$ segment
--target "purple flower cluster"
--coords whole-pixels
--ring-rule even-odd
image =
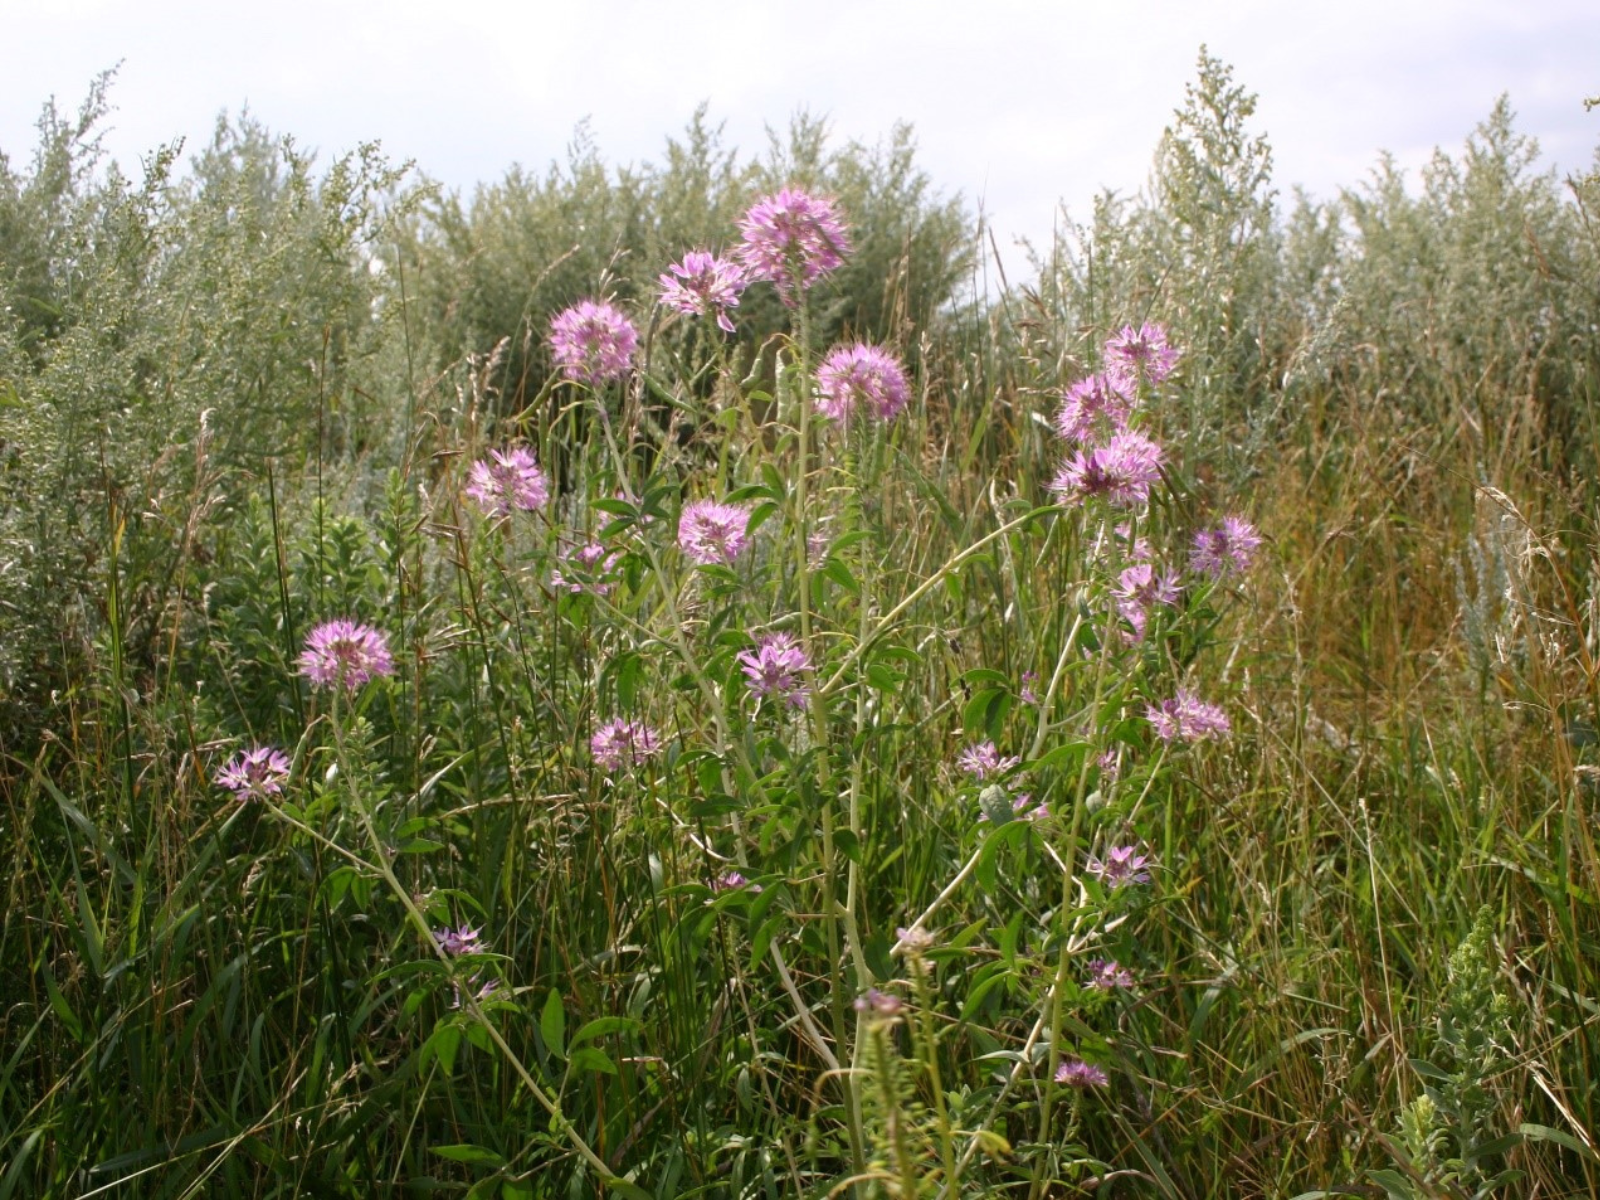
[[[850,247],[844,223],[834,200],[787,188],[759,199],[744,215],[739,226],[743,241],[737,252],[751,280],[774,280],[785,305],[796,306],[800,295],[825,274],[840,266]]]
[[[729,870],[712,881],[710,885],[710,890],[715,893],[741,889],[747,889],[752,893],[759,893],[763,890],[760,884],[751,884],[743,874],[736,870]]]
[[[1134,978],[1129,971],[1114,960],[1094,959],[1087,964],[1088,976],[1085,985],[1092,989],[1101,990],[1127,989],[1134,986]]]
[[[1085,501],[1092,498],[1100,498],[1117,505],[1134,506],[1145,504],[1151,486],[1159,480],[1162,452],[1158,445],[1137,431],[1128,430],[1114,435],[1105,445],[1078,450],[1060,469],[1049,487],[1064,503]]]
[[[747,285],[745,272],[739,263],[698,250],[687,253],[681,262],[670,265],[669,272],[659,276],[662,303],[690,315],[714,316],[720,328],[729,334],[736,331],[728,310],[738,306],[741,293]]]
[[[453,929],[449,927],[433,932],[434,941],[442,952],[447,956],[454,957],[482,952],[480,932],[464,923],[459,928]]]
[[[659,751],[661,743],[659,733],[641,722],[624,719],[614,719],[599,728],[592,736],[590,746],[592,756],[597,765],[609,772],[646,761]]]
[[[606,561],[613,551],[599,543],[590,542],[566,554],[563,561],[573,568],[589,574],[605,566]],[[599,595],[604,595],[610,592],[612,584],[604,580],[587,582],[581,577],[569,577],[557,568],[551,575],[551,588],[557,590],[566,590],[572,593],[580,593],[587,590]]]
[[[710,500],[702,500],[690,504],[683,509],[680,518],[678,536],[680,548],[692,562],[703,565],[729,564],[744,548],[748,539],[747,531],[751,511],[744,506],[725,504]]]
[[[1092,856],[1087,859],[1086,870],[1111,889],[1133,884],[1142,884],[1150,882],[1150,875],[1147,869],[1148,857],[1137,852],[1137,848],[1130,846],[1110,847],[1103,859]]]
[[[993,741],[985,741],[973,745],[964,750],[957,759],[957,767],[979,782],[994,776],[1002,775],[1020,763],[1020,757],[1000,755]]]
[[[817,370],[818,391],[817,412],[843,423],[858,407],[867,409],[878,419],[886,422],[894,419],[909,401],[909,388],[904,371],[897,359],[884,348],[860,342],[833,348]]]
[[[395,667],[386,637],[382,632],[366,625],[344,620],[335,620],[316,627],[307,638],[306,647],[299,659],[300,671],[319,687],[343,686],[348,692],[354,692],[373,677],[393,675]]]
[[[257,746],[248,750],[242,751],[219,770],[215,778],[218,785],[233,792],[237,801],[244,802],[280,795],[291,770],[290,760],[283,752],[273,747]]]
[[[608,303],[585,300],[552,318],[550,344],[554,361],[567,379],[596,386],[625,376],[631,367],[638,340],[637,330],[624,314]]]
[[[1158,575],[1151,562],[1140,562],[1123,570],[1112,590],[1119,612],[1132,628],[1132,641],[1142,641],[1147,624],[1149,611],[1153,606],[1171,607],[1176,604],[1180,591],[1180,586],[1174,577]]]
[[[802,677],[811,671],[812,665],[803,646],[787,633],[776,633],[760,638],[756,651],[744,651],[737,657],[752,693],[758,697],[770,697],[783,700],[791,707],[803,707],[809,695],[809,689]]]
[[[1108,426],[1114,434],[1126,430],[1134,405],[1132,397],[1112,375],[1101,373],[1081,380],[1066,389],[1055,422],[1057,431],[1063,439],[1075,444],[1084,445],[1092,443],[1103,426]]]
[[[1107,1073],[1101,1068],[1078,1058],[1069,1058],[1061,1061],[1055,1074],[1055,1082],[1079,1089],[1108,1086],[1109,1080]]]
[[[532,453],[523,447],[515,447],[507,451],[491,450],[489,460],[476,461],[471,468],[470,480],[465,490],[490,516],[506,516],[515,510],[532,511],[544,507],[549,501],[548,482]]]
[[[1129,394],[1136,394],[1141,383],[1155,387],[1170,377],[1180,353],[1168,344],[1165,328],[1158,324],[1144,323],[1136,330],[1131,326],[1124,326],[1120,333],[1107,341],[1103,349],[1107,375]]]
[[[1235,516],[1229,516],[1216,528],[1197,531],[1193,539],[1190,562],[1194,570],[1216,580],[1232,572],[1244,573],[1248,571],[1262,542],[1260,535],[1250,522]]]
[[[1189,742],[1223,738],[1231,732],[1231,724],[1226,714],[1220,707],[1199,700],[1190,690],[1180,687],[1175,696],[1156,704],[1147,704],[1146,717],[1151,723],[1158,738],[1166,742],[1178,741]]]

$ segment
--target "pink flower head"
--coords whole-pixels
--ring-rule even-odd
[[[593,385],[624,377],[630,369],[638,338],[636,329],[626,316],[610,304],[585,300],[552,318],[550,342],[554,361],[568,379]]]
[[[857,1012],[870,1013],[881,1018],[895,1018],[904,1011],[905,1003],[899,997],[883,992],[873,986],[854,1001],[853,1006]]]
[[[256,746],[237,755],[218,771],[215,781],[218,785],[232,791],[238,801],[243,802],[279,795],[291,771],[290,761],[283,752],[273,747]]]
[[[755,651],[744,651],[737,658],[747,678],[750,689],[757,697],[781,698],[792,707],[803,707],[810,692],[802,677],[811,671],[812,666],[804,648],[788,633],[777,633],[762,637]]]
[[[644,762],[656,754],[660,748],[660,737],[656,731],[643,723],[624,719],[614,719],[599,728],[591,738],[591,753],[597,765],[609,772]]]
[[[1197,531],[1194,536],[1191,555],[1191,564],[1196,571],[1217,580],[1234,571],[1243,573],[1248,571],[1263,540],[1250,522],[1235,516],[1229,516],[1215,529]]]
[[[1159,324],[1144,323],[1136,330],[1131,326],[1124,326],[1120,333],[1107,341],[1103,349],[1107,374],[1118,382],[1128,393],[1135,393],[1142,382],[1152,386],[1159,385],[1170,375],[1179,357],[1179,352],[1168,345],[1165,327]]]
[[[1106,445],[1086,450],[1080,449],[1061,468],[1049,487],[1063,502],[1081,502],[1096,497],[1121,505],[1141,505],[1147,500],[1150,487],[1159,480],[1162,452],[1158,445],[1137,431],[1129,430],[1114,435]]]
[[[728,564],[744,549],[748,539],[747,530],[751,512],[747,507],[702,500],[690,504],[683,509],[679,521],[678,539],[680,547],[690,560],[701,565]]]
[[[1069,1058],[1061,1061],[1055,1075],[1055,1082],[1074,1088],[1083,1089],[1108,1086],[1109,1081],[1107,1073],[1101,1068],[1077,1058]]]
[[[737,252],[751,280],[773,280],[784,303],[792,307],[798,303],[798,294],[809,289],[822,275],[836,269],[850,249],[844,225],[834,200],[787,188],[759,199],[740,220],[740,234],[744,241]]]
[[[374,677],[393,675],[395,667],[385,634],[369,626],[345,620],[335,620],[317,627],[308,636],[305,649],[299,659],[300,671],[319,687],[342,686],[351,693]]]
[[[1147,705],[1146,716],[1151,723],[1157,736],[1164,742],[1180,741],[1189,742],[1226,737],[1231,731],[1230,719],[1220,707],[1201,701],[1188,689],[1180,687],[1175,696],[1160,703]]]
[[[1114,960],[1094,959],[1087,964],[1089,974],[1085,984],[1090,988],[1100,990],[1126,989],[1134,986],[1134,978],[1129,971]]]
[[[1065,440],[1082,445],[1093,441],[1102,422],[1108,424],[1114,433],[1125,430],[1134,405],[1133,398],[1120,382],[1108,374],[1103,373],[1090,376],[1073,384],[1066,389],[1056,419],[1056,429]]]
[[[469,483],[465,490],[491,517],[508,515],[514,510],[531,511],[541,508],[549,501],[548,480],[530,451],[522,447],[515,447],[507,451],[491,450],[489,460],[479,460],[473,464]]]
[[[481,952],[480,932],[464,923],[457,929],[446,928],[432,932],[435,942],[444,954],[453,957]]]
[[[1131,884],[1141,884],[1150,882],[1150,875],[1147,869],[1148,857],[1137,852],[1137,848],[1132,846],[1110,847],[1104,859],[1089,856],[1086,866],[1087,871],[1099,879],[1109,888],[1117,888]]]
[[[484,983],[481,974],[474,974],[469,982],[469,987],[473,988],[473,997],[480,1002],[488,1000],[501,990],[501,984],[499,980],[491,979]],[[459,1010],[464,1002],[462,990],[459,985],[453,985],[454,998],[450,1007]]]
[[[725,332],[732,333],[736,330],[727,310],[739,305],[740,295],[747,284],[743,269],[738,263],[717,257],[706,251],[689,251],[681,262],[670,265],[669,272],[659,276],[662,303],[690,315],[715,315],[718,324]]]
[[[909,402],[909,389],[903,369],[893,355],[883,348],[862,343],[834,347],[817,371],[818,389],[817,410],[823,415],[842,422],[859,406],[869,409],[876,418],[885,421],[892,420]]]
[[[721,892],[740,889],[747,889],[752,893],[759,893],[763,890],[760,884],[751,884],[743,874],[736,870],[729,870],[711,882],[710,889],[714,892]]]
[[[1021,758],[1012,756],[1001,756],[992,740],[971,745],[958,756],[957,766],[978,781],[1003,774],[1019,764]]]
[[[613,551],[601,544],[592,542],[571,551],[562,557],[564,562],[590,576],[606,566],[606,561]],[[551,587],[556,590],[566,590],[575,594],[586,590],[598,595],[606,595],[612,590],[612,584],[604,579],[588,581],[582,576],[568,576],[558,569],[551,573]]]
[[[1176,604],[1181,587],[1172,576],[1158,576],[1153,565],[1148,562],[1141,562],[1123,570],[1112,590],[1120,614],[1132,626],[1134,642],[1142,639],[1145,631],[1149,609],[1156,605],[1171,607]]]

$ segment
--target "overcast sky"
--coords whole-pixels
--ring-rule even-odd
[[[800,106],[827,117],[837,137],[877,141],[900,119],[915,124],[922,163],[940,187],[982,205],[1001,235],[1048,236],[1058,200],[1082,217],[1098,189],[1139,190],[1204,42],[1260,100],[1255,127],[1271,139],[1281,191],[1297,183],[1322,196],[1364,179],[1384,149],[1414,172],[1438,145],[1456,151],[1502,92],[1509,92],[1520,130],[1539,139],[1546,165],[1568,172],[1586,169],[1600,140],[1600,110],[1586,115],[1581,100],[1600,93],[1600,0],[1343,0],[1303,12],[1283,0],[1100,0],[988,0],[980,4],[814,0],[809,5],[658,0],[285,0],[249,6],[205,0],[0,0],[0,150],[22,167],[34,148],[33,124],[46,97],[74,111],[94,74],[121,61],[107,146],[130,173],[142,154],[177,136],[204,143],[219,111],[248,108],[270,128],[330,156],[371,138],[455,188],[497,178],[515,161],[537,168],[562,155],[577,123],[587,117],[601,154],[615,163],[653,159],[704,100],[731,144],[753,153],[764,148],[763,124],[783,125]]]

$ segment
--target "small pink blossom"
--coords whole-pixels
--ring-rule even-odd
[[[1149,610],[1155,606],[1171,607],[1175,605],[1180,593],[1180,586],[1174,577],[1159,576],[1151,562],[1141,562],[1123,570],[1112,590],[1119,612],[1132,628],[1132,641],[1141,641],[1146,628]]]
[[[738,306],[741,294],[747,283],[743,269],[738,263],[698,250],[687,253],[681,262],[670,265],[669,272],[660,276],[662,302],[682,312],[692,315],[714,315],[719,326],[728,334],[736,331],[727,310]]]
[[[393,675],[395,667],[386,636],[372,627],[345,620],[335,620],[315,628],[307,638],[306,647],[299,659],[300,670],[315,686],[326,687],[342,686],[352,693],[373,677]]]
[[[1071,385],[1065,390],[1056,419],[1056,429],[1065,440],[1079,444],[1088,444],[1095,440],[1102,426],[1108,426],[1111,432],[1125,431],[1134,405],[1133,398],[1121,383],[1106,373],[1090,376]]]
[[[818,388],[817,411],[827,417],[843,423],[859,408],[864,408],[881,421],[891,421],[909,402],[909,388],[903,369],[897,359],[882,347],[859,343],[835,347],[824,360],[817,371]]]
[[[978,781],[1004,774],[1020,763],[1020,757],[1000,755],[993,741],[986,741],[972,745],[964,750],[957,760],[957,766]]]
[[[215,782],[220,786],[233,792],[237,801],[244,802],[280,795],[291,771],[290,761],[283,752],[273,747],[257,746],[241,752],[218,771]]]
[[[710,885],[711,891],[716,892],[745,889],[752,893],[759,893],[763,890],[760,884],[751,884],[743,874],[736,870],[729,870],[712,881]]]
[[[1088,974],[1086,984],[1089,988],[1101,990],[1126,989],[1134,986],[1134,978],[1129,971],[1114,960],[1094,959],[1087,964]]]
[[[482,952],[480,932],[464,923],[458,928],[447,927],[433,932],[434,941],[442,952],[448,956],[455,957]]]
[[[784,303],[792,307],[798,303],[799,294],[809,289],[819,278],[841,265],[850,247],[844,224],[834,199],[812,196],[796,189],[787,188],[759,199],[744,215],[739,225],[743,242],[737,252],[751,280],[774,280]]]
[[[1107,1073],[1101,1068],[1077,1058],[1069,1058],[1061,1061],[1055,1075],[1055,1082],[1074,1088],[1083,1089],[1108,1086],[1109,1081]]]
[[[1180,687],[1175,696],[1156,704],[1147,704],[1146,715],[1159,739],[1165,742],[1179,741],[1188,742],[1225,738],[1231,731],[1231,724],[1226,714],[1220,707],[1201,701],[1189,689]]]
[[[596,764],[608,772],[615,771],[625,766],[633,766],[648,760],[658,752],[661,744],[659,733],[641,722],[618,718],[603,725],[591,737],[591,754]]]
[[[1227,516],[1218,528],[1197,531],[1194,536],[1191,554],[1191,565],[1198,572],[1217,580],[1232,572],[1243,573],[1248,571],[1263,540],[1251,523],[1236,516]]]
[[[476,461],[471,468],[470,480],[465,490],[491,517],[508,515],[514,510],[531,511],[544,507],[549,498],[547,479],[531,452],[520,446],[507,451],[491,450],[489,460]]]
[[[783,700],[791,707],[803,707],[809,695],[809,689],[803,677],[811,671],[812,666],[804,648],[789,634],[780,632],[762,637],[755,651],[744,651],[737,657],[752,693],[758,697],[770,697]]]
[[[1124,326],[1120,333],[1108,340],[1103,349],[1107,374],[1130,393],[1136,392],[1140,384],[1159,385],[1169,377],[1179,357],[1179,352],[1168,344],[1165,326],[1153,323],[1144,323],[1136,331],[1131,325]]]
[[[550,342],[554,361],[568,379],[593,385],[624,377],[631,367],[638,340],[637,331],[626,316],[610,304],[585,300],[552,318]]]
[[[1060,469],[1049,487],[1064,503],[1085,501],[1092,498],[1102,498],[1113,504],[1128,506],[1145,504],[1151,486],[1159,481],[1162,452],[1158,445],[1137,431],[1130,430],[1115,435],[1103,446],[1078,450]]]
[[[1142,884],[1150,882],[1150,875],[1147,869],[1148,857],[1137,852],[1137,848],[1132,846],[1120,846],[1110,848],[1103,859],[1092,856],[1087,859],[1086,870],[1106,886],[1113,889],[1132,884]]]
[[[748,539],[747,530],[751,512],[747,507],[720,503],[710,500],[701,500],[686,506],[680,516],[678,539],[680,547],[690,560],[701,565],[728,564],[744,549]]]

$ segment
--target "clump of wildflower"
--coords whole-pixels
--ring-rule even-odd
[[[909,401],[909,388],[903,369],[897,359],[884,348],[860,342],[836,347],[826,357],[817,371],[818,391],[817,412],[836,421],[846,421],[858,406],[868,409],[878,420],[893,420]]]
[[[1150,875],[1147,869],[1148,857],[1137,852],[1137,848],[1132,846],[1110,847],[1103,859],[1092,856],[1087,860],[1086,869],[1107,887],[1116,888],[1132,884],[1142,884],[1150,882]]]
[[[483,983],[481,974],[475,974],[469,982],[469,987],[473,987],[473,998],[480,1002],[488,1000],[501,990],[501,985],[498,980],[492,979]],[[454,998],[450,1008],[455,1009],[461,1008],[463,1003],[463,994],[459,985],[453,985]]]
[[[448,956],[454,957],[482,952],[480,936],[481,932],[464,923],[458,928],[447,927],[433,932],[434,941],[442,953]]]
[[[290,760],[283,752],[273,747],[257,746],[239,753],[217,772],[216,781],[218,785],[231,791],[239,802],[245,802],[280,795],[291,770]]]
[[[748,284],[743,269],[738,263],[699,250],[686,253],[681,262],[669,265],[669,272],[659,276],[662,303],[690,315],[714,315],[719,326],[728,334],[736,331],[727,310],[738,306],[741,293]]]
[[[701,565],[726,564],[731,562],[747,544],[747,531],[751,510],[745,506],[725,504],[710,500],[700,500],[685,506],[680,517],[678,539],[680,547],[690,560]]]
[[[1146,715],[1159,739],[1166,742],[1178,741],[1191,742],[1225,737],[1231,730],[1231,724],[1226,714],[1220,707],[1201,701],[1189,689],[1180,687],[1175,696],[1156,704],[1147,704]]]
[[[1109,1080],[1107,1073],[1101,1068],[1076,1057],[1061,1060],[1055,1075],[1055,1082],[1079,1089],[1108,1086]]]
[[[563,560],[585,572],[593,572],[599,567],[603,567],[612,550],[599,543],[591,542],[565,555]],[[582,578],[570,578],[557,568],[551,575],[551,587],[556,590],[567,590],[575,594],[587,590],[599,595],[606,595],[611,589],[612,584],[605,582],[586,583]]]
[[[783,700],[792,707],[803,707],[809,695],[809,690],[802,677],[812,670],[812,666],[803,646],[787,633],[777,633],[762,637],[756,650],[743,652],[737,657],[752,693],[759,697],[771,697]]]
[[[1085,985],[1090,988],[1100,990],[1128,989],[1134,986],[1134,979],[1130,971],[1113,960],[1095,959],[1087,963],[1088,975]]]
[[[554,361],[568,380],[595,385],[624,377],[630,369],[638,340],[637,330],[624,314],[608,303],[585,300],[552,318],[550,343]]]
[[[1147,500],[1150,487],[1159,480],[1162,452],[1158,445],[1137,431],[1129,430],[1114,435],[1105,445],[1077,451],[1060,469],[1049,487],[1063,502],[1081,502],[1098,497],[1123,506],[1141,505]]]
[[[1020,763],[1020,757],[1000,755],[993,741],[985,741],[966,748],[957,759],[957,766],[978,781],[1003,774]]]
[[[1120,333],[1108,340],[1103,349],[1107,374],[1129,393],[1135,392],[1141,382],[1151,386],[1159,385],[1169,377],[1179,357],[1179,351],[1168,344],[1165,327],[1159,324],[1145,323],[1136,330],[1131,326],[1124,326]]]
[[[373,677],[393,675],[394,663],[385,634],[369,626],[345,620],[335,620],[314,628],[307,639],[305,649],[298,660],[301,672],[316,686],[331,687],[340,685],[352,693]]]
[[[1035,686],[1038,681],[1038,673],[1031,670],[1023,672],[1020,679],[1019,696],[1024,703],[1036,705],[1041,702]]]
[[[1217,580],[1232,572],[1244,573],[1248,571],[1263,540],[1250,522],[1235,516],[1228,516],[1217,528],[1197,531],[1192,542],[1191,563],[1195,571]]]
[[[1157,605],[1170,607],[1176,604],[1181,588],[1174,577],[1158,575],[1151,562],[1140,562],[1123,570],[1112,590],[1119,612],[1132,628],[1134,641],[1142,640],[1146,627],[1150,608]]]
[[[904,952],[919,956],[925,954],[935,946],[936,942],[934,935],[920,925],[909,927],[897,927],[896,932],[897,942],[896,953]]]
[[[981,824],[999,820],[1009,814],[1009,819],[1033,821],[1046,819],[1049,815],[1048,806],[1042,802],[1035,805],[1030,793],[1021,793],[1009,798],[1001,787],[994,785],[981,792],[979,799],[980,812],[977,819]],[[1005,807],[1009,802],[1009,810]]]
[[[736,870],[730,870],[713,880],[710,885],[710,889],[714,892],[721,892],[740,889],[747,889],[752,893],[759,893],[763,890],[760,884],[751,884],[743,874]]]
[[[792,307],[798,303],[799,294],[809,289],[821,276],[839,267],[850,247],[843,221],[833,198],[812,196],[799,190],[788,188],[761,198],[745,213],[739,224],[742,243],[737,252],[751,280],[774,280],[784,303]]]
[[[871,1013],[882,1018],[894,1018],[904,1011],[905,1004],[900,998],[873,987],[854,1001],[853,1006],[858,1012]]]
[[[476,461],[471,468],[470,480],[465,490],[491,517],[509,515],[513,510],[532,511],[544,507],[550,499],[547,478],[530,451],[520,446],[506,451],[490,450],[490,459]]]
[[[1092,443],[1103,423],[1109,425],[1112,432],[1125,431],[1134,405],[1133,398],[1123,384],[1108,374],[1102,373],[1087,377],[1069,386],[1064,392],[1056,418],[1056,430],[1065,440],[1082,445]]]
[[[590,744],[591,754],[596,763],[608,772],[645,762],[660,750],[661,741],[658,732],[641,722],[618,718],[604,724],[592,735]]]

